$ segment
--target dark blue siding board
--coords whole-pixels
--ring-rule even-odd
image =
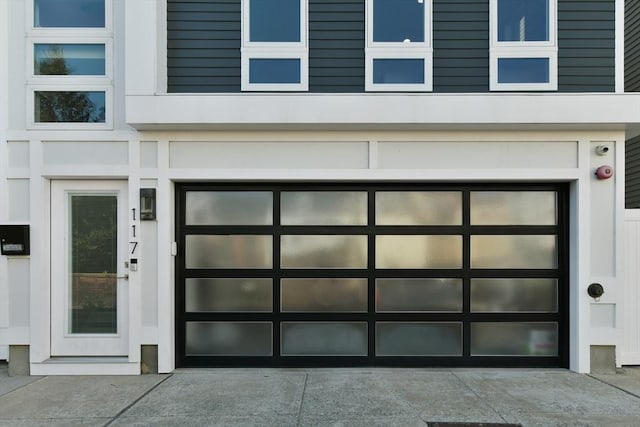
[[[625,0],[625,91],[632,92],[640,91],[640,1],[636,0]],[[635,165],[640,175],[640,162]],[[640,190],[638,194],[640,197]]]
[[[625,204],[627,209],[640,209],[640,136],[626,141],[625,147],[625,192],[626,200]]]

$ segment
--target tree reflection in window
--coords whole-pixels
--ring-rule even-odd
[[[105,123],[105,92],[98,91],[94,92],[82,91],[37,91],[35,94],[35,121],[38,123],[61,122]]]

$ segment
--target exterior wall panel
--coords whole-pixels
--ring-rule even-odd
[[[625,197],[627,209],[636,209],[640,208],[640,137],[637,137],[630,140],[626,141],[625,148],[625,155],[626,171],[625,176],[626,180],[625,187],[626,197]]]
[[[625,3],[625,91],[631,92],[640,91],[640,3],[636,0],[626,0]]]

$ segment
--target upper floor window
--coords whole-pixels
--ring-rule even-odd
[[[523,90],[557,90],[557,56],[556,33],[556,0],[491,0],[491,22],[492,34],[490,60],[490,89],[500,91]]]
[[[367,91],[432,91],[431,4],[431,0],[367,0],[367,24],[366,69],[366,82],[365,86]]]
[[[306,23],[307,19],[306,0],[243,0],[242,63],[241,69],[242,79],[242,91],[302,91],[308,89],[308,59]]]
[[[98,28],[105,27],[105,0],[34,0],[34,27],[39,28],[47,27],[60,28]]]

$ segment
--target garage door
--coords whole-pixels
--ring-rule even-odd
[[[563,185],[479,185],[369,184],[331,185],[304,184],[248,185],[177,184],[177,193],[176,344],[178,366],[501,366],[567,367],[568,361],[567,188]]]

